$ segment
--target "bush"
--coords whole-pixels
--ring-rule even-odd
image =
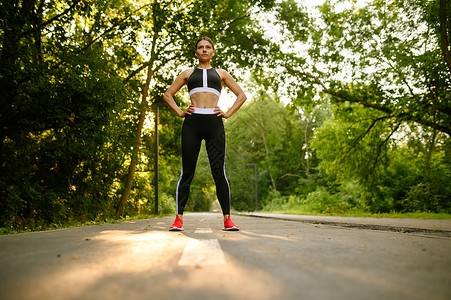
[[[355,184],[349,184],[341,187],[339,192],[335,194],[331,194],[325,187],[318,187],[315,191],[311,192],[303,200],[300,196],[296,195],[283,196],[278,192],[271,191],[262,210],[269,211],[294,211],[299,212],[322,213],[326,214],[335,213],[344,213],[355,208],[360,207],[360,201],[359,199],[360,191]]]
[[[171,196],[168,195],[164,193],[159,197],[158,209],[159,207],[159,214],[167,215],[168,214],[175,214],[176,212],[176,203],[175,199]]]
[[[281,193],[277,191],[271,190],[270,190],[268,194],[267,198],[265,198],[264,203],[267,203],[263,206],[263,210],[268,211],[270,211],[283,210],[293,206],[293,203],[297,200],[294,198],[291,199],[291,203],[289,205],[289,197],[281,195]],[[300,203],[296,203],[296,207]]]

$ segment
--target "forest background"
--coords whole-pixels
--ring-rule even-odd
[[[255,211],[254,169],[246,164],[257,164],[258,210],[335,214],[401,212],[451,213],[451,25],[450,0],[320,1],[313,7],[311,1],[277,0],[226,0],[216,1],[184,0],[136,1],[128,0],[1,0],[0,8],[0,227],[10,230],[42,229],[89,221],[108,221],[116,217],[155,214],[155,128],[155,106],[163,102],[162,95],[178,73],[197,64],[193,55],[194,41],[204,34],[216,41],[215,67],[227,69],[244,88],[250,99],[235,116],[225,121],[228,142],[226,170],[232,189],[232,207],[239,211]],[[183,120],[162,107],[159,120],[159,214],[175,213],[174,194],[181,166],[179,134]],[[187,210],[206,211],[213,207],[216,197],[206,154],[202,150]],[[181,91],[175,99],[182,108],[189,104],[186,91]]]

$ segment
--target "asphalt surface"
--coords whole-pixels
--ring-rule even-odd
[[[451,220],[429,219],[390,218],[375,218],[353,217],[325,216],[295,215],[251,212],[249,213],[239,213],[239,215],[254,217],[294,221],[317,224],[326,224],[346,227],[389,231],[409,233],[423,233],[429,235],[451,237]]]
[[[158,218],[50,231],[0,236],[0,299],[216,299],[451,299],[451,239],[449,235],[450,221],[433,221],[386,219],[368,220],[364,218],[332,219],[316,219],[306,216],[266,215],[233,215],[233,221],[242,228],[239,232],[222,232],[222,216],[214,213],[194,213],[185,215],[184,232],[170,232],[166,229],[173,223],[173,217]]]

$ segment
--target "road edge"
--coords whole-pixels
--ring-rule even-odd
[[[413,234],[420,234],[424,236],[448,238],[451,238],[451,230],[448,230],[440,228],[426,228],[412,225],[408,226],[399,226],[391,224],[371,224],[363,222],[357,222],[365,218],[354,218],[355,221],[349,222],[348,220],[353,218],[346,217],[333,217],[333,219],[327,219],[327,216],[297,215],[286,214],[256,213],[250,213],[236,212],[235,214],[240,216],[260,218],[273,219],[306,223],[315,224],[319,224],[349,228],[354,228],[371,230],[384,231]],[[342,220],[337,219],[342,218]]]

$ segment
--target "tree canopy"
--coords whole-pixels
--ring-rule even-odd
[[[233,205],[240,210],[252,210],[253,176],[246,163],[258,163],[260,206],[270,208],[310,205],[319,211],[328,212],[332,207],[357,208],[374,212],[389,211],[418,211],[451,212],[451,146],[449,138],[451,131],[451,3],[445,0],[389,1],[325,1],[317,7],[308,7],[306,2],[291,0],[216,1],[186,0],[143,1],[135,0],[72,0],[5,0],[0,3],[0,216],[0,228],[38,228],[67,222],[108,219],[114,215],[152,213],[154,200],[154,140],[152,104],[160,103],[165,90],[179,72],[196,64],[193,54],[194,41],[206,34],[218,43],[214,66],[227,69],[242,85],[249,86],[248,95],[254,98],[233,117],[225,122],[228,139],[227,170],[232,186]],[[179,134],[182,121],[163,108],[160,123],[160,139],[162,212],[173,213],[173,196],[180,166]],[[190,209],[205,210],[215,199],[205,159],[201,158],[193,187],[199,194]],[[175,99],[181,107],[188,105],[186,93],[182,90]]]

